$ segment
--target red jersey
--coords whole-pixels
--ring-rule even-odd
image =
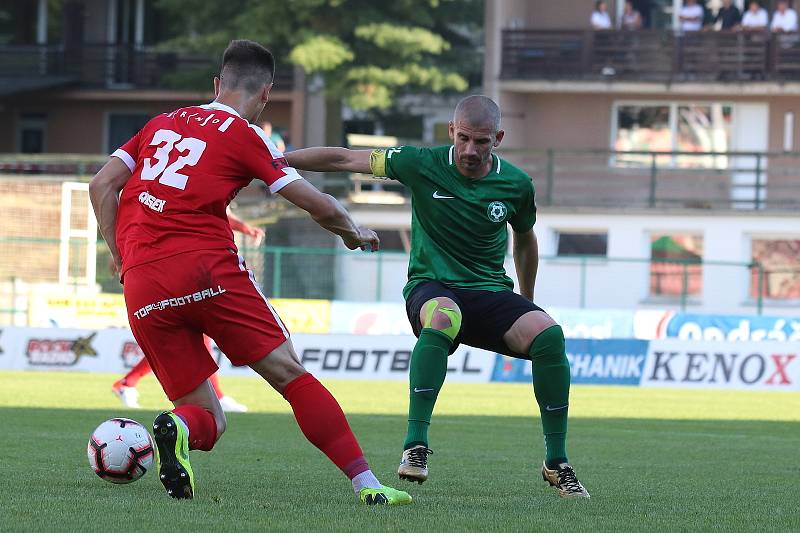
[[[117,221],[116,237],[122,260],[122,273],[135,266],[189,251],[213,249],[236,249],[231,228],[226,215],[226,207],[239,191],[255,178],[263,180],[274,194],[289,183],[302,178],[286,161],[282,154],[260,127],[250,124],[227,105],[214,102],[206,105],[182,108],[153,118],[130,140],[112,154],[126,163],[133,174],[121,192]]]

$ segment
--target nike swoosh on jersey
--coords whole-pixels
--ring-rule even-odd
[[[448,196],[440,195],[438,190],[434,192],[432,196],[435,199],[454,199],[456,198],[452,196]]]
[[[562,406],[552,407],[550,405],[546,405],[545,410],[549,412],[554,411],[556,411],[564,409],[568,407],[568,404],[566,404]]]
[[[419,389],[415,387],[414,390],[415,393],[430,392],[435,390],[432,388]]]

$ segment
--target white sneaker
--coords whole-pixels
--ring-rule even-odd
[[[230,396],[224,396],[219,399],[220,404],[224,412],[248,412],[248,407],[238,402]]]
[[[139,409],[140,407],[138,400],[139,396],[138,390],[134,387],[119,386],[115,385],[112,389],[112,391],[120,400],[125,406],[130,408]]]

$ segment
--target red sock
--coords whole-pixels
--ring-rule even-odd
[[[350,479],[370,468],[339,404],[327,389],[309,372],[291,381],[284,390],[283,395],[292,408],[299,427],[309,441],[320,450]]]
[[[121,380],[123,385],[129,387],[136,387],[140,379],[151,372],[151,368],[146,358],[144,356]]]
[[[199,406],[190,404],[184,404],[173,409],[172,412],[179,416],[186,424],[189,429],[189,448],[193,449],[209,451],[213,448],[217,438],[217,428],[215,420],[211,412]]]
[[[224,395],[221,388],[219,383],[219,379],[217,373],[213,373],[209,379],[218,399],[223,397]]]

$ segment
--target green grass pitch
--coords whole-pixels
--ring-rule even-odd
[[[563,501],[542,481],[538,470],[544,450],[531,387],[523,384],[445,385],[431,430],[431,479],[421,486],[398,481],[394,475],[404,434],[405,383],[327,382],[343,406],[376,474],[386,483],[412,492],[414,504],[398,508],[368,508],[358,505],[348,482],[300,433],[285,402],[256,378],[222,378],[226,391],[251,407],[254,412],[229,416],[229,429],[212,453],[193,452],[192,459],[197,478],[197,497],[192,501],[169,500],[153,472],[131,485],[116,486],[98,479],[89,469],[85,453],[87,438],[97,424],[113,416],[129,416],[147,425],[167,402],[152,377],[140,383],[143,411],[124,410],[109,391],[114,376],[77,373],[0,372],[0,531],[60,530],[187,531],[267,530],[512,531],[799,531],[800,523],[800,393],[667,390],[588,386],[573,386],[568,447],[573,465],[593,497],[587,501]]]

